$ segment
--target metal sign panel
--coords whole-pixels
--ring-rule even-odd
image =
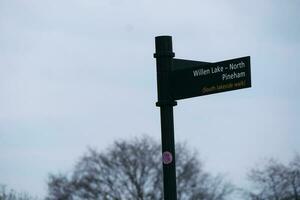
[[[216,93],[228,91],[251,87],[250,55],[246,57],[243,57],[219,62],[211,63],[178,59],[173,59],[173,66],[171,74],[171,87],[173,99],[177,100],[182,99],[199,96],[207,95]]]

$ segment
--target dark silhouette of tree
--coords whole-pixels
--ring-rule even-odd
[[[99,152],[94,149],[90,148],[86,154],[79,161],[75,167],[74,171],[69,176],[65,175],[50,175],[48,183],[48,193],[47,200],[145,200],[159,200],[163,199],[162,169],[161,156],[161,149],[160,145],[149,137],[143,137],[143,138],[126,141],[124,140],[115,142],[110,148],[103,152]],[[202,164],[197,157],[197,154],[190,151],[182,144],[177,144],[176,148],[177,164],[177,176],[178,200],[223,200],[233,192],[233,188],[231,184],[225,182],[223,176],[213,176],[203,170]]]
[[[64,175],[58,174],[60,175],[50,175],[49,178],[48,185],[48,189],[49,197],[47,197],[47,199],[66,200],[72,199],[72,191],[74,190],[73,186],[71,182],[69,182],[68,178]]]
[[[7,187],[4,185],[0,185],[0,200],[36,200],[38,199],[31,196],[26,193],[19,193],[14,190],[10,189],[11,190],[7,190]]]
[[[247,192],[246,195],[249,199],[254,200],[300,200],[300,156],[296,155],[292,161],[289,164],[285,165],[273,159],[268,160],[266,164],[260,168],[256,168],[251,170],[248,177],[250,182],[254,185],[252,192]]]

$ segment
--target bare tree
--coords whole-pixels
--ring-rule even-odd
[[[58,200],[62,199],[69,200],[125,200],[129,199],[136,200],[161,200],[163,195],[161,153],[161,149],[160,145],[149,137],[142,137],[144,138],[125,141],[117,141],[108,149],[104,152],[99,152],[94,149],[90,149],[85,156],[83,156],[77,164],[71,176],[55,175],[50,176],[48,184],[48,200]],[[223,176],[213,176],[203,170],[202,164],[198,159],[196,153],[192,153],[187,149],[185,145],[177,144],[177,169],[178,191],[178,200],[222,200],[233,192],[232,185],[224,181]]]
[[[57,175],[51,175],[49,176],[48,187],[48,196],[46,199],[66,200],[71,200],[72,198],[72,194],[73,186],[72,184],[67,177],[67,176],[59,174]]]
[[[268,160],[266,164],[260,168],[256,168],[251,170],[248,177],[250,181],[254,186],[252,191],[246,193],[246,195],[249,199],[256,200],[300,200],[300,156],[296,155],[292,161],[287,165],[285,165],[273,159]]]
[[[22,193],[16,192],[16,191],[12,189],[8,190],[6,186],[4,185],[0,185],[0,200],[37,200],[37,198],[33,197],[26,193]]]

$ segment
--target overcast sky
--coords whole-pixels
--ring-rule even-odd
[[[171,35],[173,39],[173,48],[177,58],[215,62],[245,56],[251,56],[252,88],[178,101],[178,106],[174,108],[176,141],[185,141],[189,146],[198,150],[207,170],[216,173],[225,173],[235,184],[244,185],[247,170],[265,158],[273,157],[285,162],[291,159],[295,152],[300,152],[300,92],[300,60],[300,0],[245,1],[189,0],[183,1],[169,0],[0,0],[0,182],[19,191],[25,191],[35,195],[44,196],[47,191],[46,181],[49,173],[68,172],[89,146],[104,149],[117,139],[124,139],[147,134],[159,140],[160,136],[159,109],[154,105],[157,99],[156,88],[156,71],[154,54],[154,37],[158,35]]]

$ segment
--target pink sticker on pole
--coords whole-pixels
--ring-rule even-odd
[[[162,156],[163,162],[163,164],[168,164],[172,163],[173,159],[173,157],[171,153],[167,151],[166,151],[162,153],[164,154]]]

